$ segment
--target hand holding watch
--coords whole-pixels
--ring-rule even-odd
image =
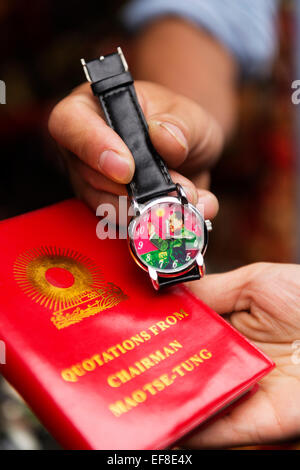
[[[129,247],[134,259],[140,267],[148,272],[155,289],[197,279],[204,275],[205,267],[203,257],[208,243],[208,232],[212,228],[210,220],[205,221],[196,207],[189,203],[181,186],[173,182],[164,162],[151,143],[145,118],[138,102],[132,78],[122,51],[119,47],[117,52],[87,62],[81,61],[87,78],[91,85],[94,95],[98,97],[109,127],[115,130],[127,145],[133,156],[135,163],[135,172],[132,180],[127,188],[135,214],[128,226]]]

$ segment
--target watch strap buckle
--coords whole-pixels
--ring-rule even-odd
[[[81,63],[87,80],[92,84],[96,82],[104,80],[124,73],[128,73],[128,65],[125,58],[121,48],[119,46],[117,49],[117,53],[112,53],[105,56],[101,56],[97,58],[86,63],[85,59],[81,58]]]

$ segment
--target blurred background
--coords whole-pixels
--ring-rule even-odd
[[[0,0],[0,77],[7,85],[7,105],[0,105],[1,170],[0,175],[0,218],[4,219],[71,197],[72,191],[60,160],[58,150],[47,131],[48,115],[54,104],[84,80],[79,58],[91,57],[110,52],[119,44],[126,44],[127,39],[118,19],[118,11],[125,1],[88,2],[88,6],[79,0],[62,2],[55,0]],[[212,190],[220,199],[220,212],[215,222],[208,253],[209,270],[223,271],[256,261],[297,262],[297,172],[296,153],[294,149],[294,107],[291,102],[291,84],[295,77],[293,54],[295,2],[284,0],[281,5],[278,33],[280,40],[280,49],[273,68],[272,76],[260,81],[249,81],[241,86],[240,96],[239,125],[234,138],[212,174]],[[54,449],[59,447],[10,386],[0,378],[0,449]],[[300,448],[298,443],[286,443],[286,448]]]

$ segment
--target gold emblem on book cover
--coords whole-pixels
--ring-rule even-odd
[[[115,284],[105,281],[101,272],[94,262],[87,257],[73,250],[53,247],[43,247],[29,250],[19,256],[14,265],[14,277],[24,292],[35,302],[53,311],[52,322],[58,330],[80,322],[85,318],[98,314],[102,311],[113,307],[127,298],[126,294]]]

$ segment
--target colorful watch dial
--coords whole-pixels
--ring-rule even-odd
[[[194,261],[198,254],[203,248],[205,240],[204,226],[204,222],[200,214],[189,206],[178,203],[158,202],[140,215],[135,224],[132,240],[135,253],[143,265],[165,273],[175,273],[189,267]]]

